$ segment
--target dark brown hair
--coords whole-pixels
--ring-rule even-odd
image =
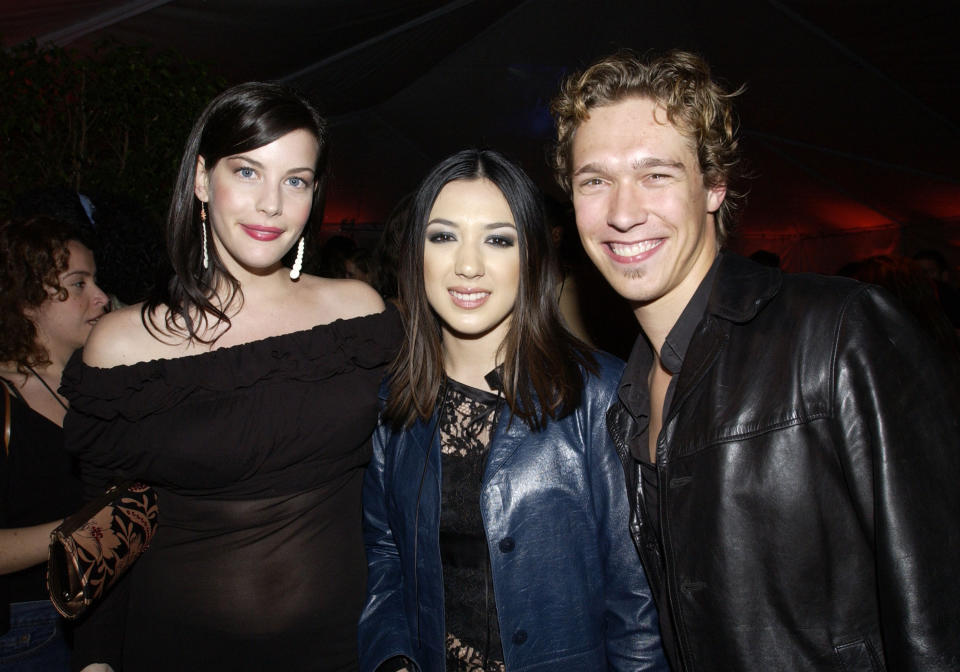
[[[549,419],[564,417],[578,406],[586,370],[596,372],[596,363],[588,347],[571,335],[563,326],[557,304],[558,273],[557,260],[537,188],[521,169],[497,152],[488,150],[464,150],[447,158],[431,170],[414,195],[412,214],[404,223],[400,239],[399,272],[399,297],[405,324],[405,338],[391,370],[390,393],[383,417],[394,426],[408,426],[418,418],[425,420],[431,417],[445,378],[439,319],[429,306],[424,285],[424,256],[425,234],[429,214],[443,186],[456,180],[486,179],[498,187],[508,203],[517,228],[520,263],[519,289],[508,332],[501,346],[503,366],[501,377],[504,399],[514,414],[535,430],[544,427]]]
[[[209,319],[229,325],[230,321],[225,311],[236,299],[243,300],[240,285],[220,260],[213,245],[208,248],[209,268],[202,267],[201,228],[210,226],[200,221],[200,206],[194,192],[197,158],[203,156],[206,170],[211,171],[222,158],[262,147],[295,130],[307,130],[316,138],[318,145],[315,188],[310,220],[315,221],[322,217],[325,192],[328,143],[326,124],[313,105],[293,89],[274,83],[250,82],[229,88],[211,101],[194,124],[182,158],[167,219],[167,246],[173,273],[169,281],[143,304],[141,315],[144,325],[154,334],[159,328],[153,316],[158,308],[164,308],[164,328],[171,333],[183,333],[192,340],[209,343],[198,335]],[[222,302],[213,302],[214,289],[224,280],[230,289]]]
[[[709,65],[698,55],[684,51],[675,50],[645,60],[630,51],[622,51],[599,60],[583,71],[569,76],[551,106],[558,137],[553,154],[553,166],[557,180],[567,193],[571,193],[572,147],[577,128],[589,118],[591,109],[616,103],[632,97],[647,98],[664,107],[669,122],[688,138],[696,155],[707,188],[726,185],[726,196],[715,216],[718,242],[723,243],[733,226],[735,215],[745,196],[735,188],[739,176],[740,156],[737,128],[732,102],[744,89],[728,93],[712,79]]]
[[[69,261],[68,242],[72,240],[83,243],[83,237],[78,229],[62,220],[45,217],[35,217],[25,220],[9,220],[0,224],[0,362],[16,362],[19,372],[27,374],[26,367],[49,364],[49,353],[38,342],[36,325],[26,314],[27,309],[37,309],[47,300],[67,300],[67,290],[59,284],[59,276],[67,269]]]

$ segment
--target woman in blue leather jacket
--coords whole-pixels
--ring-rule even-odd
[[[623,363],[608,355],[591,351],[563,328],[556,304],[557,265],[536,188],[523,172],[496,152],[469,150],[454,155],[437,165],[421,184],[401,242],[399,278],[406,337],[382,394],[382,413],[364,486],[364,530],[369,571],[367,599],[359,626],[361,669],[372,672],[396,671],[666,670],[649,587],[630,537],[622,468],[603,421],[614,399]]]

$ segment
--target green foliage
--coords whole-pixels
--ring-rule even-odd
[[[175,52],[106,42],[88,53],[29,43],[0,52],[0,204],[0,215],[7,215],[18,194],[40,188],[66,185],[75,190],[128,195],[147,211],[162,216],[166,210],[183,147],[195,117],[212,97],[226,86],[211,75],[203,65],[186,60]]]

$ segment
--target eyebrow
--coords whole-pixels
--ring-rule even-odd
[[[94,275],[86,270],[79,270],[70,271],[64,274],[63,279],[65,280],[70,277],[75,275],[79,275],[85,277],[91,277]]]
[[[485,230],[489,230],[501,228],[511,228],[515,229],[517,228],[515,224],[508,222],[493,222],[482,225]],[[459,224],[455,222],[442,218],[435,218],[427,222],[427,226],[434,224],[439,224],[459,228]]]
[[[682,162],[652,157],[642,159],[631,162],[630,167],[634,170],[641,170],[658,167],[665,167],[683,170],[685,165]],[[608,172],[604,164],[600,162],[592,162],[582,166],[572,174],[576,176],[587,173],[604,173]]]
[[[233,155],[225,158],[228,160],[239,160],[250,164],[258,168],[264,168],[264,164],[251,158],[248,156],[241,154],[239,155]],[[289,174],[306,171],[316,174],[314,168],[308,166],[306,167],[300,167],[289,169],[285,174]]]
[[[679,169],[684,169],[684,164],[679,161],[674,161],[652,157],[649,157],[641,160],[632,162],[630,166],[636,170],[640,170],[655,167],[665,167]]]

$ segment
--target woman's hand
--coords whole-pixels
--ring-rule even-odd
[[[39,564],[47,560],[50,534],[62,521],[58,520],[35,526],[4,529],[0,529],[0,575],[11,573]]]

